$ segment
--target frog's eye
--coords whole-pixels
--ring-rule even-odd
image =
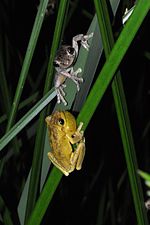
[[[69,54],[73,55],[75,51],[76,50],[72,47],[68,47],[67,51],[68,51]]]
[[[64,119],[60,118],[59,117],[58,121],[60,125],[64,125]]]

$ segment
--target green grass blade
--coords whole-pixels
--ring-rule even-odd
[[[147,173],[141,170],[139,170],[137,171],[141,178],[143,178],[146,186],[147,186],[148,190],[147,192],[147,196],[150,196],[150,190],[149,192],[150,184],[150,174]]]
[[[128,116],[126,112],[127,107],[125,103],[125,97],[124,93],[120,90],[121,87],[116,90],[116,97],[117,97],[124,100],[123,101],[119,101],[115,103],[117,107],[116,108],[118,116],[120,130],[123,144],[124,148],[124,152],[127,165],[128,172],[134,203],[137,218],[138,224],[148,224],[148,220],[146,214],[146,212],[144,206],[144,200],[141,185],[140,180],[137,174],[138,167],[135,150],[133,138],[130,126],[130,122]],[[123,109],[122,111],[118,111],[121,106]]]
[[[136,209],[137,220],[139,224],[148,224],[148,220],[144,209],[144,202],[140,180],[137,174],[137,170],[138,168],[133,138],[129,119],[127,106],[121,76],[120,72],[117,72],[112,84],[112,88],[114,100],[120,129],[123,144],[128,171],[134,201],[135,211]],[[96,0],[94,0],[95,4],[96,10],[98,17],[99,24],[102,36],[106,58],[108,58],[109,55],[114,44],[113,34],[112,33],[107,6],[106,2],[103,0],[100,2]]]
[[[36,100],[39,94],[38,92],[35,92],[33,95],[29,96],[30,97],[26,99],[21,102],[20,103],[18,107],[18,110],[20,110],[24,108],[28,105],[34,102],[35,102],[35,98]],[[7,116],[8,115],[4,114],[0,117],[0,124],[6,121],[7,120]]]
[[[138,174],[146,181],[150,181],[150,174],[145,172],[141,170],[138,170]]]
[[[5,56],[4,52],[8,52],[8,45],[5,45],[3,44],[7,42],[7,39],[4,34],[4,40],[3,42],[0,34],[0,50],[1,48],[0,55],[0,89],[1,87],[2,98],[1,103],[3,104],[2,108],[6,114],[8,118],[11,107],[11,99],[8,86],[6,77],[5,70],[7,71],[7,68],[5,69],[4,63],[6,59],[6,54]],[[15,138],[12,143],[15,155],[16,154],[18,154],[19,150],[19,148],[17,138]],[[4,163],[4,161],[3,163],[4,158],[0,160],[1,167],[2,166],[3,168]],[[7,61],[7,67],[9,65],[9,61]]]
[[[73,111],[79,112],[87,96],[94,77],[96,69],[98,64],[103,50],[102,43],[100,40],[100,35],[99,28],[96,15],[95,15],[92,21],[89,29],[87,33],[90,34],[92,31],[94,34],[92,40],[89,40],[90,47],[89,54],[85,54],[86,52],[86,50],[82,48],[81,48],[79,56],[74,68],[75,68],[76,71],[82,64],[82,76],[84,80],[84,81],[81,85],[80,91],[76,94],[75,102],[73,106]],[[86,56],[86,61],[85,59]]]
[[[17,87],[14,99],[7,126],[7,131],[10,129],[13,124],[15,119],[18,106],[23,89],[26,79],[29,69],[33,55],[36,45],[41,28],[44,17],[48,2],[48,0],[42,0],[44,1],[40,1],[40,3],[37,14],[34,24],[33,29],[31,35],[26,53],[23,64]]]
[[[39,112],[43,110],[46,105],[56,96],[56,91],[55,93],[54,89],[51,89],[40,101],[25,114],[10,130],[0,139],[0,151],[18,134],[35,116],[39,114]]]
[[[46,128],[45,124],[46,110],[45,110],[41,113],[38,126],[38,131],[36,137],[34,152],[33,157],[31,174],[29,188],[27,203],[26,209],[25,222],[26,223],[34,207],[36,201],[37,195],[37,193],[39,189],[39,185],[41,168],[43,152],[44,138],[45,138]],[[57,18],[55,28],[50,56],[47,73],[44,90],[44,94],[47,93],[50,88],[52,82],[53,68],[53,61],[61,39],[65,24],[65,21],[67,13],[69,2],[68,0],[63,0],[65,1],[60,1],[59,6]]]
[[[77,62],[75,67],[76,69],[79,67],[78,65],[84,65],[84,73],[83,74],[84,81],[79,92],[77,93],[75,101],[73,108],[73,111],[80,111],[81,107],[82,107],[83,103],[86,99],[88,93],[93,80],[97,66],[103,50],[103,44],[102,46],[101,36],[99,31],[99,27],[97,21],[97,17],[95,14],[95,16],[90,27],[93,27],[91,32],[91,28],[89,28],[88,33],[94,32],[94,37],[92,38],[92,42],[90,43],[90,47],[92,50],[88,56],[85,66],[84,63],[84,56],[81,55],[79,60],[79,64]],[[115,2],[111,0],[110,2],[112,7],[113,12],[115,15],[118,5],[118,0]],[[82,62],[83,60],[83,64]]]
[[[78,118],[78,121],[83,121],[84,123],[84,128],[86,128],[95,110],[103,96],[115,73],[116,72],[118,67],[126,52],[137,32],[140,26],[148,12],[150,7],[150,1],[148,0],[144,1],[140,0],[139,1],[134,11],[126,25],[122,31],[112,50],[110,55],[102,69],[86,101],[86,102],[81,111]]]
[[[53,167],[53,168],[44,187],[39,198],[37,202],[34,210],[27,224],[28,225],[35,225],[36,222],[36,225],[40,225],[43,217],[48,206],[60,181],[62,177],[62,173],[55,167]]]
[[[110,0],[110,4],[112,9],[113,15],[115,15],[119,6],[121,0]]]
[[[23,191],[22,191],[20,199],[17,210],[18,214],[18,217],[21,225],[24,225],[25,218],[25,214],[27,201],[28,190],[30,178],[31,173],[31,169],[30,171],[27,178],[25,183],[24,186]]]
[[[45,183],[49,170],[51,163],[47,156],[47,154],[50,150],[50,146],[49,142],[48,131],[47,131],[45,136],[44,147],[43,155],[42,166],[41,172],[40,187],[40,192],[41,192]]]

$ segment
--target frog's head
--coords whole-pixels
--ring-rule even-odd
[[[74,62],[76,58],[76,54],[75,50],[72,46],[66,45],[62,45],[60,49],[58,51],[55,58],[54,63],[53,63],[56,69],[58,68],[65,69],[66,69],[73,65]]]
[[[54,127],[63,132],[69,135],[72,135],[76,130],[76,121],[74,117],[70,112],[66,111],[55,111],[54,113],[49,116],[47,116],[45,120],[48,126],[52,129],[54,128]]]
[[[70,112],[66,111],[62,112],[64,113],[65,121],[65,132],[72,135],[76,130],[76,122],[75,118]]]

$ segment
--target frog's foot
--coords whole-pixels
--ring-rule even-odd
[[[81,90],[80,89],[80,85],[79,87],[81,81],[82,82],[83,82],[83,78],[82,77],[78,77],[78,74],[82,72],[82,70],[83,69],[79,68],[75,71],[73,71],[73,68],[70,72],[70,79],[72,79],[74,83],[75,83],[77,87],[77,91]]]
[[[60,86],[55,88],[56,90],[57,98],[57,102],[59,105],[62,101],[64,105],[67,105],[67,103],[64,97],[65,95],[65,93],[63,89],[67,86],[65,84],[61,84]]]
[[[81,44],[88,52],[89,48],[88,40],[93,37],[93,33],[88,34],[90,35],[84,35],[81,40]]]
[[[71,135],[71,138],[70,136],[66,134],[66,135],[70,141],[72,145],[73,144],[77,144],[81,141],[83,140],[84,136],[84,132],[85,131],[81,130],[83,125],[83,123],[81,122],[78,127],[76,131]]]

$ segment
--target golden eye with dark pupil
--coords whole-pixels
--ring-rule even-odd
[[[68,47],[67,51],[68,51],[69,54],[73,55],[75,50],[73,47]]]
[[[61,118],[59,118],[58,121],[60,125],[64,125],[64,120]]]

